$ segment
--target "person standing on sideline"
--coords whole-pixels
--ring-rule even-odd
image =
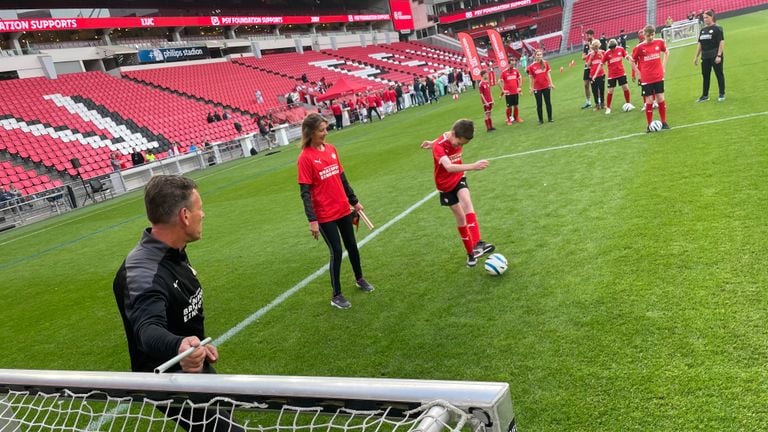
[[[664,76],[669,54],[663,39],[654,39],[656,28],[652,25],[647,25],[644,29],[645,41],[637,46],[632,54],[633,68],[637,69],[637,74],[642,80],[642,92],[645,104],[646,117],[648,126],[646,131],[650,133],[650,127],[653,117],[653,103],[656,101],[663,129],[670,129],[666,116],[666,105],[664,95]]]
[[[487,132],[491,132],[497,130],[493,127],[491,115],[493,105],[493,100],[490,85],[488,81],[488,75],[486,70],[481,70],[481,82],[479,88],[481,99],[483,105],[484,117]]]
[[[713,10],[707,10],[703,16],[705,27],[702,28],[700,32],[696,54],[694,60],[694,65],[697,65],[701,56],[701,71],[703,78],[703,85],[702,96],[696,101],[701,102],[709,100],[709,94],[711,71],[714,70],[718,84],[719,94],[718,101],[721,102],[725,100],[725,81],[723,69],[724,41],[724,35],[722,27],[716,25],[715,15]]]
[[[476,214],[473,206],[465,172],[483,170],[488,166],[488,160],[480,160],[471,164],[462,164],[462,148],[474,137],[474,125],[472,121],[467,119],[462,119],[455,122],[451,130],[432,141],[423,141],[421,145],[422,149],[432,149],[434,168],[434,179],[440,198],[441,205],[449,207],[455,218],[459,234],[467,254],[466,266],[475,267],[479,257],[491,253],[495,250],[495,246],[481,240],[480,229]]]
[[[343,129],[343,111],[341,105],[335,100],[331,100],[330,109],[335,119],[335,129],[339,130]]]
[[[601,48],[601,41],[592,41],[591,52],[587,59],[590,64],[590,76],[592,92],[595,103],[594,111],[605,108],[605,101],[604,97],[605,89],[605,72],[603,66],[603,59],[604,52]]]
[[[543,50],[537,49],[534,55],[534,62],[528,67],[527,72],[530,78],[529,83],[529,92],[535,96],[537,113],[539,124],[543,124],[542,98],[546,106],[548,122],[553,122],[551,100],[551,90],[556,88],[551,78],[551,69],[549,63],[543,59]]]
[[[354,231],[353,221],[355,217],[350,210],[351,205],[356,212],[364,209],[357,198],[346,177],[335,147],[325,141],[327,134],[327,121],[317,113],[311,113],[302,122],[302,149],[297,162],[300,193],[311,234],[316,241],[321,234],[330,251],[330,263],[329,267],[332,291],[331,305],[341,309],[349,309],[351,305],[341,292],[340,272],[342,256],[342,241],[347,251],[356,280],[354,284],[364,292],[370,292],[375,289],[363,276],[360,257]]]
[[[516,68],[517,58],[509,57],[509,65],[507,69],[501,73],[499,83],[502,90],[502,94],[505,98],[506,106],[506,124],[511,126],[514,122],[521,123],[523,122],[519,115],[519,95],[522,91],[522,76]]]
[[[616,39],[611,39],[608,43],[609,50],[604,53],[602,60],[602,64],[607,64],[608,70],[608,87],[606,99],[606,105],[605,114],[610,114],[612,101],[614,90],[617,84],[623,88],[625,102],[630,105],[630,110],[634,109],[630,102],[631,95],[627,81],[626,74],[623,64],[623,59],[631,60],[624,48],[621,47]]]
[[[592,106],[590,100],[591,96],[590,91],[591,84],[590,73],[590,65],[586,59],[590,55],[592,42],[594,41],[594,30],[588,29],[585,33],[586,38],[582,52],[582,58],[584,62],[583,81],[586,100],[585,104],[581,109],[587,109]]]
[[[216,373],[211,364],[219,359],[218,350],[211,344],[199,345],[206,336],[204,321],[203,289],[187,256],[186,246],[202,237],[203,220],[205,215],[197,184],[192,180],[178,175],[158,175],[151,178],[145,187],[144,202],[151,227],[145,229],[139,242],[124,260],[113,281],[113,292],[122,320],[128,344],[132,372],[153,372],[156,367],[191,348],[197,348],[191,353],[168,371],[188,373]],[[162,408],[168,417],[179,415],[179,424],[187,430],[199,428],[202,423],[204,431],[243,431],[229,420],[231,414],[221,418],[222,411],[217,409],[209,413],[198,411],[191,415],[190,408]]]

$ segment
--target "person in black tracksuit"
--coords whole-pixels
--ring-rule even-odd
[[[192,347],[198,347],[193,353],[170,368],[168,372],[215,373],[212,363],[219,359],[217,349],[212,345],[199,346],[205,335],[203,304],[203,290],[189,261],[186,251],[186,244],[201,239],[203,214],[201,197],[193,180],[180,176],[161,175],[152,177],[145,189],[145,204],[151,227],[144,231],[139,242],[124,260],[113,281],[113,291],[127,338],[132,372],[153,372],[156,367]],[[217,408],[209,408],[207,413],[198,410],[191,416],[188,408],[172,407],[165,412],[168,417],[178,416],[178,424],[188,431],[243,431],[231,422],[215,416]],[[226,419],[232,417],[228,411],[219,409],[218,414]]]
[[[697,51],[694,60],[694,66],[699,62],[699,57],[701,57],[701,71],[703,78],[703,87],[702,94],[697,102],[703,102],[709,100],[709,94],[711,71],[714,69],[718,84],[719,94],[718,101],[725,101],[725,81],[723,69],[724,53],[724,35],[722,27],[716,25],[715,14],[711,9],[703,13],[703,18],[705,26],[700,30],[698,41]]]

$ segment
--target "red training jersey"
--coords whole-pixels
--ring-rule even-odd
[[[501,73],[500,77],[503,84],[503,91],[505,95],[514,95],[518,94],[520,86],[522,85],[522,76],[516,68],[510,68]]]
[[[659,82],[664,80],[664,70],[661,58],[661,52],[666,53],[667,49],[664,40],[660,39],[654,39],[651,41],[646,41],[638,45],[633,52],[632,58],[636,63],[641,74],[643,84],[649,84]]]
[[[493,99],[491,93],[491,88],[490,84],[486,81],[481,81],[479,85],[479,90],[481,97],[482,102],[484,105],[493,104]]]
[[[606,75],[603,66],[603,60],[602,60],[604,53],[602,50],[598,50],[597,52],[593,51],[588,55],[588,59],[590,67],[590,77],[600,77]]]
[[[608,65],[608,79],[615,79],[626,75],[622,60],[628,55],[623,47],[616,47],[616,48],[606,51],[603,56],[602,62]]]
[[[551,69],[548,62],[544,61],[542,66],[537,61],[528,66],[527,72],[533,81],[534,90],[538,91],[546,89],[552,86],[549,77],[549,73]]]
[[[311,199],[315,214],[319,223],[334,221],[351,213],[350,206],[341,179],[343,169],[337,155],[337,151],[334,146],[326,143],[322,151],[310,146],[302,149],[297,161],[298,169],[298,183],[310,185]]]
[[[446,156],[450,159],[451,163],[458,164],[462,164],[462,146],[454,147],[445,134],[444,134],[434,141],[432,148],[434,167],[434,178],[437,189],[442,192],[450,192],[457,186],[464,174],[463,172],[449,173],[439,162],[442,157]]]
[[[342,108],[339,104],[335,103],[330,106],[330,109],[334,116],[342,115]]]

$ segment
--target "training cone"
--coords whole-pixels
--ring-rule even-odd
[[[561,66],[559,70],[560,70],[560,73],[563,73],[564,71],[564,67]]]

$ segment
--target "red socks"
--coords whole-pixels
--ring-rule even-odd
[[[461,226],[457,227],[460,237],[465,248],[467,254],[473,253],[474,243],[473,239],[470,232],[469,227],[465,225],[466,226]]]
[[[484,119],[487,130],[489,130],[493,127],[492,124],[492,120],[489,118]]]
[[[507,107],[506,110],[506,115],[507,121],[511,121],[511,115],[512,111],[510,107]]]
[[[627,89],[623,91],[624,93],[624,97],[626,102],[629,103],[630,101],[630,93],[629,89]]]
[[[519,121],[519,111],[518,106],[514,106],[514,117],[515,121]]]
[[[666,123],[666,103],[667,102],[663,101],[658,103],[658,107],[661,120],[664,123]]]
[[[479,225],[477,218],[475,213],[467,213],[465,217],[466,217],[467,228],[468,228],[471,235],[475,243],[481,240]]]
[[[652,122],[653,114],[653,104],[651,103],[646,103],[645,106],[645,110],[647,122],[648,126]]]
[[[609,93],[607,94],[606,107],[610,109],[612,101],[613,95],[613,93]]]

